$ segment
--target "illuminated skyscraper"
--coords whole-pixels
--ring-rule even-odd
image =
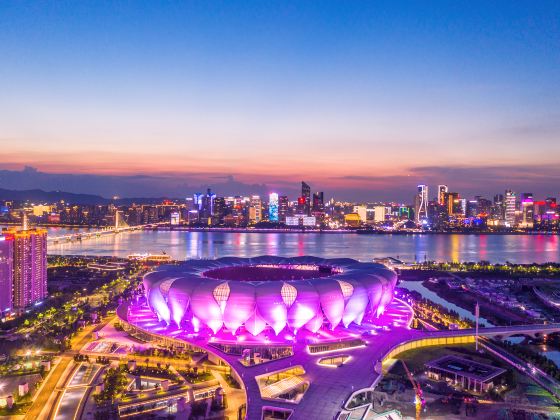
[[[448,186],[446,185],[438,185],[438,195],[437,199],[439,204],[442,205],[446,204],[445,203],[445,194],[448,193]]]
[[[300,208],[301,209],[298,209],[301,213],[306,215],[310,215],[311,211],[311,189],[309,185],[303,181],[302,182],[301,184],[302,188],[302,192],[301,196],[298,200],[298,204]]]
[[[447,215],[451,217],[456,216],[463,213],[462,212],[459,193],[453,192],[447,192],[443,194],[443,204],[446,209]]]
[[[269,220],[271,222],[278,222],[279,220],[278,208],[279,204],[279,197],[277,193],[270,193],[269,196],[269,206],[268,204]]]
[[[459,205],[460,213],[461,216],[466,216],[467,212],[467,200],[464,198],[457,200],[459,201]]]
[[[193,196],[193,209],[198,211],[199,213],[202,209],[202,197],[203,197],[202,193],[194,193]]]
[[[287,196],[284,195],[279,197],[278,213],[279,221],[283,223],[286,221],[286,216],[288,216],[289,210],[289,201]]]
[[[14,240],[13,265],[14,269],[13,274],[13,306],[20,310],[44,299],[47,295],[47,230],[38,228],[23,230],[18,230],[13,228],[8,231],[9,235],[13,236]]]
[[[13,235],[9,234],[4,235],[0,235],[0,315],[2,315],[9,311],[13,308],[13,261],[14,239]]]
[[[492,219],[498,222],[505,220],[505,203],[504,198],[502,194],[496,194],[494,197],[493,202],[490,213]]]
[[[522,227],[530,228],[533,227],[534,221],[534,207],[535,209],[533,195],[532,193],[523,193],[521,199],[522,224]]]
[[[377,223],[383,222],[385,221],[386,213],[386,207],[382,205],[377,205],[375,206],[374,207],[374,221]]]
[[[205,223],[210,223],[209,220],[214,214],[214,201],[216,197],[216,194],[212,192],[209,187],[206,194],[201,197],[201,205],[200,214],[201,220]]]
[[[228,209],[227,202],[226,204],[226,199],[223,197],[216,197],[214,200],[214,207],[213,212],[214,210],[213,219],[213,224],[219,224],[223,223],[224,218]],[[233,201],[233,198],[230,200]]]
[[[357,206],[353,206],[353,213],[357,214],[361,223],[366,223],[367,219],[367,207],[364,205],[355,205]]]
[[[424,184],[420,184],[417,188],[417,193],[414,200],[415,204],[415,217],[417,223],[422,223],[423,221],[427,221],[428,217],[428,212],[427,208],[428,204],[428,186]]]
[[[179,225],[180,223],[180,213],[177,211],[175,211],[170,213],[170,224],[173,225]]]
[[[313,193],[312,208],[311,212],[315,216],[320,218],[323,217],[324,211],[324,193],[322,192],[315,192],[317,193]]]
[[[516,194],[510,190],[506,190],[505,195],[505,221],[507,226],[512,227],[515,225],[515,221],[516,199]]]
[[[256,195],[251,197],[251,199],[249,209],[249,222],[253,224],[255,223],[259,223],[262,219],[262,205],[261,200],[259,196]]]

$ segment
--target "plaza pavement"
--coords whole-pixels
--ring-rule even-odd
[[[271,406],[295,410],[292,419],[333,419],[340,412],[345,401],[355,390],[371,386],[379,375],[374,370],[375,363],[379,360],[395,346],[407,340],[422,337],[422,332],[406,328],[412,314],[406,314],[404,320],[402,315],[394,315],[403,307],[395,304],[392,311],[389,307],[382,320],[381,324],[391,324],[395,321],[399,326],[386,331],[381,330],[369,336],[362,337],[366,342],[366,346],[352,349],[343,349],[329,354],[348,354],[352,356],[351,360],[343,366],[336,368],[319,365],[318,360],[326,356],[318,354],[312,355],[307,352],[307,342],[304,338],[294,343],[294,356],[249,367],[242,365],[239,361],[240,356],[226,354],[209,345],[206,338],[191,339],[170,326],[169,330],[162,328],[156,317],[143,317],[142,321],[134,324],[149,331],[152,326],[157,334],[168,335],[186,341],[226,361],[238,374],[242,379],[246,395],[248,419],[261,419],[263,406]],[[267,373],[288,368],[297,365],[302,365],[306,371],[305,378],[311,384],[299,404],[284,402],[262,400],[255,377]],[[355,332],[364,332],[365,328]],[[237,404],[241,400],[236,398]]]
[[[234,369],[242,379],[247,403],[247,419],[261,419],[263,407],[268,406],[292,409],[294,413],[292,419],[334,419],[341,410],[348,397],[355,391],[372,386],[380,376],[374,369],[376,362],[381,361],[392,349],[405,342],[427,338],[474,336],[474,330],[419,331],[408,328],[411,318],[404,319],[402,313],[402,302],[395,299],[376,324],[386,326],[382,328],[367,325],[351,327],[350,331],[361,337],[366,343],[365,347],[338,350],[328,355],[347,354],[353,357],[341,367],[335,368],[319,365],[317,361],[326,355],[308,354],[306,338],[298,339],[294,346],[294,356],[248,367],[241,364],[238,355],[225,354],[208,343],[208,337],[192,337],[172,326],[167,327],[162,325],[151,311],[143,310],[141,316],[131,318],[131,322],[138,327],[151,333],[185,341],[222,359]],[[305,379],[311,384],[299,404],[276,401],[267,401],[262,399],[255,377],[260,375],[279,370],[283,370],[299,364],[305,369]],[[508,335],[518,333],[533,333],[560,329],[560,324],[544,325],[480,328],[480,336]],[[235,404],[242,404],[241,392],[236,394]],[[362,334],[370,330],[371,334]]]

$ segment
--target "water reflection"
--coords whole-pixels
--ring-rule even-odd
[[[126,233],[105,236],[80,242],[53,245],[49,245],[49,253],[54,254],[106,255],[125,256],[134,253],[158,253],[165,252],[178,259],[195,258],[213,258],[225,256],[252,256],[266,254],[291,256],[308,254],[332,258],[339,257],[351,257],[363,260],[370,260],[375,257],[394,256],[409,262],[414,260],[461,261],[471,261],[488,260],[494,263],[502,263],[508,261],[515,263],[531,263],[560,262],[559,240],[557,236],[537,235],[373,235],[339,234],[206,232],[166,231],[135,231]],[[61,228],[52,228],[49,233],[54,236],[62,235],[66,230]]]
[[[417,281],[402,281],[399,283],[399,287],[403,287],[411,291],[415,291],[421,294],[425,298],[459,314],[460,317],[473,321],[475,321],[475,317],[473,313],[450,302],[437,295],[436,293],[430,290],[423,286],[421,282]],[[482,317],[479,317],[480,324],[484,324],[487,326],[494,326],[491,322],[486,319]]]

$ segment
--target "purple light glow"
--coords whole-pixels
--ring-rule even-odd
[[[336,330],[340,323],[347,329],[352,324],[361,325],[363,321],[374,322],[391,302],[397,278],[394,272],[379,264],[365,263],[347,259],[339,260],[326,260],[314,257],[286,258],[265,256],[250,259],[232,258],[205,261],[193,260],[178,266],[169,266],[146,275],[143,282],[149,308],[169,326],[171,319],[181,330],[198,332],[204,327],[209,328],[215,336],[221,331],[234,337],[240,331],[246,331],[255,337],[269,328],[276,335],[285,330],[294,334],[306,330],[316,334],[324,326],[331,330]]]

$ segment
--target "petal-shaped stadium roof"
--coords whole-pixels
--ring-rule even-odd
[[[338,326],[347,327],[352,323],[360,324],[365,318],[374,322],[391,300],[397,279],[396,273],[381,264],[360,262],[349,258],[325,259],[313,256],[281,257],[267,255],[253,258],[226,257],[213,260],[190,260],[177,265],[166,265],[144,276],[143,282],[148,304],[161,320],[169,324],[173,322],[180,328],[190,325],[205,326],[217,333],[222,327],[235,332],[242,327],[256,336],[268,327],[276,334],[285,329],[296,331],[303,327],[315,332],[323,326],[333,329]]]

